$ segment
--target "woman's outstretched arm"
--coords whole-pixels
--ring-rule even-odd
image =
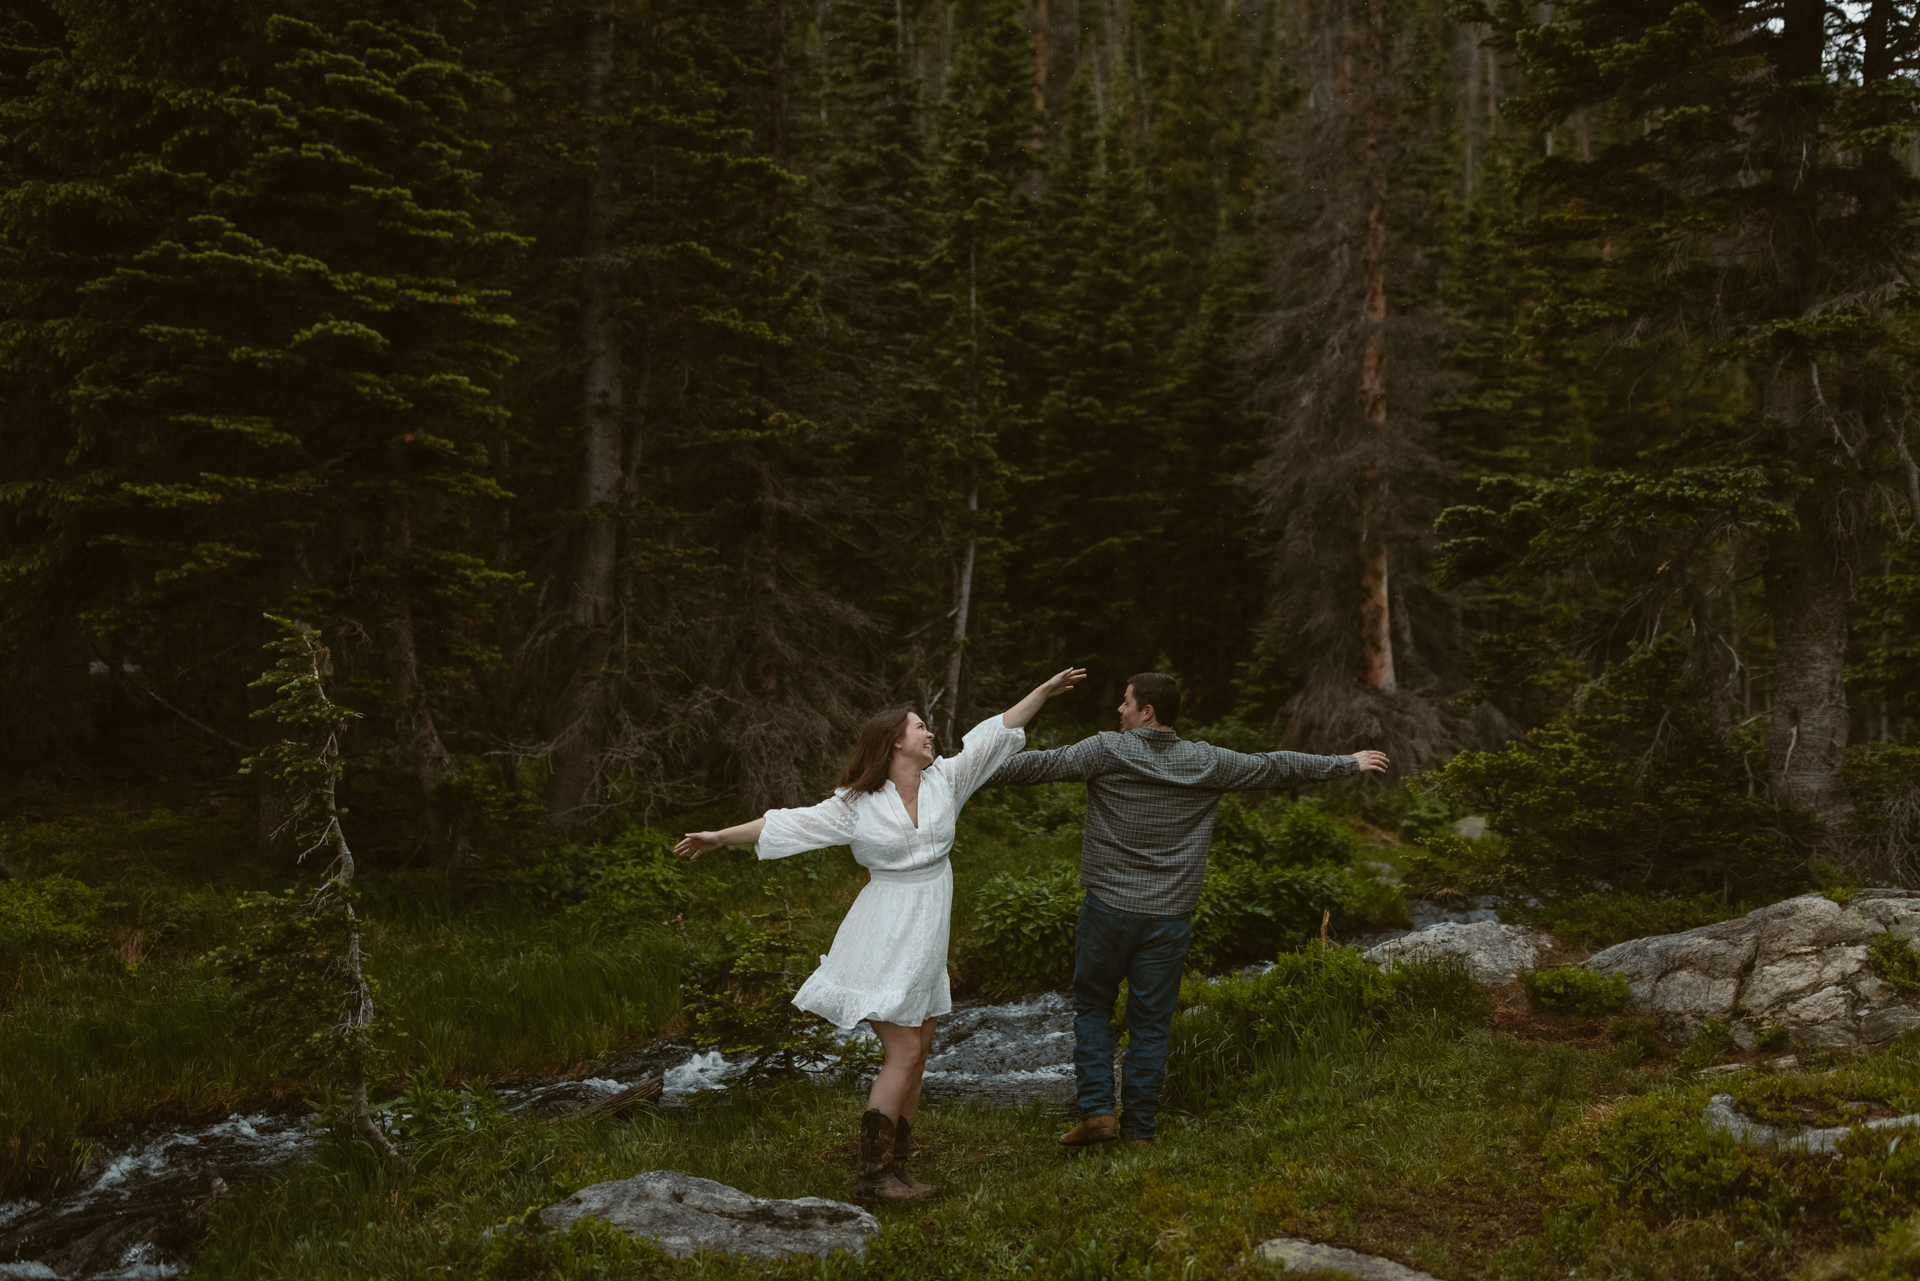
[[[1024,727],[1047,700],[1060,694],[1070,691],[1086,678],[1086,669],[1068,668],[1058,673],[1038,686],[1004,713],[1001,719],[1004,726],[1011,729]]]
[[[749,845],[758,842],[766,824],[766,818],[762,817],[718,831],[688,832],[672,850],[675,854],[694,859],[704,853],[731,845]]]

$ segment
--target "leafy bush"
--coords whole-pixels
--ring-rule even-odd
[[[1521,870],[1508,864],[1504,857],[1506,846],[1495,837],[1472,842],[1443,829],[1417,838],[1415,850],[1403,859],[1403,883],[1418,893],[1430,895],[1446,892],[1468,895],[1486,894],[1507,888],[1515,882]]]
[[[992,986],[1012,990],[1060,986],[1071,981],[1078,914],[1082,895],[1075,872],[1065,869],[1052,873],[1027,876],[1004,874],[991,879],[975,897],[974,916],[978,957]]]
[[[1450,797],[1483,814],[1506,841],[1496,868],[1502,887],[1544,897],[1609,889],[1678,897],[1712,893],[1769,899],[1804,885],[1807,841],[1815,822],[1809,814],[1782,810],[1747,786],[1765,750],[1751,727],[1725,737],[1694,715],[1685,645],[1665,635],[1614,666],[1584,691],[1575,711],[1496,750],[1462,752],[1431,776]]]
[[[1084,821],[1086,798],[1085,784],[1055,783],[1023,787],[988,789],[976,794],[964,811],[964,823],[999,838],[1046,836],[1059,834],[1076,835]]]
[[[1349,829],[1326,813],[1318,798],[1304,798],[1283,806],[1277,818],[1271,821],[1233,796],[1223,797],[1217,812],[1213,841],[1213,853],[1240,857],[1276,866],[1295,867],[1348,866],[1359,850],[1359,842]]]
[[[694,1022],[693,1041],[727,1052],[754,1056],[742,1075],[742,1083],[750,1087],[771,1078],[797,1076],[802,1070],[837,1064],[850,1046],[837,1037],[832,1024],[791,1004],[812,963],[795,941],[793,914],[748,916],[744,913],[729,919],[723,927],[721,951],[700,967],[682,1002]]]
[[[55,874],[32,880],[0,880],[0,966],[14,964],[28,955],[44,950],[86,951],[104,941],[95,923],[103,905],[97,891],[65,875]]]
[[[547,909],[581,909],[580,915],[595,922],[615,923],[641,917],[650,923],[685,907],[690,901],[685,865],[668,854],[676,838],[657,829],[632,827],[608,841],[551,840],[529,848],[502,847],[485,853],[461,869],[459,885],[469,895],[506,898]]]
[[[693,902],[685,862],[671,854],[672,839],[659,831],[635,829],[621,836],[612,847],[618,860],[601,864],[589,877],[584,900],[566,909],[572,916],[605,927],[632,928],[657,924],[684,912]]]
[[[1735,1053],[1738,1047],[1732,1037],[1730,1028],[1723,1020],[1703,1019],[1697,1028],[1693,1039],[1678,1057],[1683,1066],[1697,1067],[1723,1060]]]
[[[1189,964],[1204,971],[1274,955],[1318,935],[1323,912],[1331,911],[1339,926],[1345,926],[1361,898],[1361,880],[1343,869],[1270,866],[1246,859],[1216,858],[1210,862],[1202,893],[1193,915],[1193,940]]]
[[[1888,982],[1899,988],[1909,991],[1920,991],[1920,954],[1914,950],[1911,940],[1888,933],[1881,933],[1869,944],[1869,958],[1876,972]]]
[[[1564,967],[1531,972],[1523,981],[1529,996],[1542,1006],[1586,1014],[1608,1013],[1622,1008],[1632,994],[1626,979],[1619,974],[1604,976],[1594,971],[1576,967]]]

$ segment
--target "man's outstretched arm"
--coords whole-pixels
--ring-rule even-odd
[[[1365,748],[1352,754],[1323,756],[1284,751],[1255,754],[1243,754],[1220,749],[1215,783],[1225,791],[1270,790],[1304,783],[1321,782],[1365,772],[1384,772],[1390,763],[1384,753]]]
[[[1002,787],[1057,782],[1085,782],[1091,778],[1105,758],[1105,752],[1097,735],[1059,749],[1026,751],[1017,754],[984,783],[983,787]]]

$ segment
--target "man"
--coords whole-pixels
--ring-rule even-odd
[[[1057,750],[1023,752],[996,771],[985,787],[1076,781],[1089,785],[1081,864],[1084,898],[1078,921],[1073,983],[1079,1123],[1058,1141],[1065,1147],[1082,1147],[1123,1138],[1151,1143],[1165,1067],[1167,1037],[1191,936],[1191,912],[1200,897],[1218,802],[1227,793],[1386,771],[1388,758],[1369,749],[1340,757],[1281,752],[1248,755],[1181,739],[1175,731],[1180,701],[1176,682],[1162,673],[1132,676],[1119,709],[1121,728]],[[1117,1123],[1112,1077],[1116,1043],[1111,1022],[1121,980],[1128,982],[1126,1021],[1129,1039],[1123,1074],[1123,1113]]]

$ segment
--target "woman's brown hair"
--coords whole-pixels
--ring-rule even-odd
[[[862,728],[852,752],[835,785],[835,789],[845,788],[854,793],[877,792],[887,780],[894,747],[904,732],[912,709],[903,707],[880,712],[869,718]]]

